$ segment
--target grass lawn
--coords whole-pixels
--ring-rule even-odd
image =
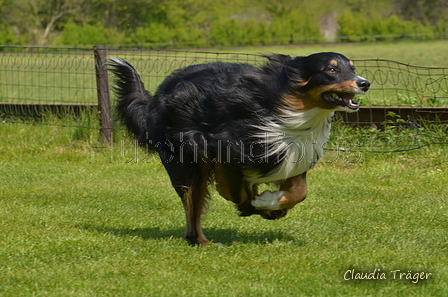
[[[326,44],[295,46],[296,45],[276,46],[250,47],[232,48],[220,49],[227,52],[254,53],[278,53],[287,54],[294,56],[308,55],[313,53],[329,51],[341,53],[354,60],[365,59],[383,59],[394,60],[399,62],[416,66],[439,67],[448,67],[448,52],[444,49],[448,46],[448,41],[444,40],[438,40],[434,41],[407,41],[351,43]]]
[[[257,217],[239,218],[231,204],[214,193],[210,208],[203,225],[208,238],[223,244],[204,248],[191,247],[182,238],[184,230],[184,216],[181,204],[157,158],[150,157],[137,163],[132,142],[118,138],[111,149],[96,142],[96,133],[85,133],[79,140],[79,131],[74,128],[0,123],[0,296],[399,296],[444,296],[448,294],[448,267],[447,146],[433,144],[418,150],[390,154],[358,153],[356,158],[347,152],[324,160],[308,175],[309,193],[307,199],[279,221],[268,221]],[[374,272],[377,279],[384,273],[385,280],[353,280],[358,275]],[[355,133],[342,129],[335,129],[339,142],[344,133]]]

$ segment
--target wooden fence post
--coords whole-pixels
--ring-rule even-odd
[[[111,144],[112,140],[112,131],[111,108],[108,80],[108,76],[106,62],[106,46],[102,45],[94,45],[95,68],[96,72],[97,92],[100,121],[101,128],[100,129],[100,133],[102,141],[107,144]]]

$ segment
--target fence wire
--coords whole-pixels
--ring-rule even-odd
[[[50,112],[58,117],[66,117],[79,114],[84,111],[95,109],[97,102],[94,60],[92,49],[65,48],[13,47],[0,47],[0,96],[1,118],[8,118],[23,119],[38,118]]]
[[[398,106],[431,107],[448,107],[448,68],[427,67],[415,66],[394,61],[381,59],[368,59],[364,60],[354,60],[358,74],[370,80],[372,84],[372,89],[365,97],[365,105]]]
[[[246,63],[258,66],[262,65],[267,60],[262,55],[252,54],[230,53],[207,52],[167,50],[152,51],[144,50],[114,50],[108,49],[108,57],[118,57],[126,60],[133,65],[140,75],[148,91],[155,92],[157,86],[161,84],[165,78],[175,70],[181,68],[191,65],[220,61],[223,62]]]
[[[92,49],[80,48],[53,48],[0,46],[0,102],[12,104],[50,104],[73,105],[88,105],[97,104],[97,98],[95,76],[95,63]],[[448,68],[427,67],[415,66],[394,61],[381,59],[366,59],[362,60],[354,60],[358,74],[366,78],[372,82],[372,90],[362,98],[364,106],[389,106],[438,107],[448,107]],[[267,60],[261,55],[253,54],[160,50],[156,51],[148,50],[121,50],[108,49],[108,57],[116,56],[128,60],[139,72],[148,89],[153,92],[166,76],[176,69],[194,64],[218,61],[255,64],[259,66]]]
[[[52,116],[64,119],[63,125],[97,129],[98,121],[93,120],[85,121],[86,117],[96,117],[98,100],[93,49],[79,48],[56,48],[0,46],[0,117],[3,122],[25,123],[46,120],[45,124],[62,125],[60,119],[52,122]],[[394,61],[381,59],[354,60],[357,73],[372,82],[372,87],[368,94],[361,97],[362,105],[371,107],[354,114],[340,114],[337,118],[343,122],[353,121],[369,125],[371,134],[367,138],[381,140],[376,130],[379,123],[387,125],[385,131],[391,135],[387,141],[366,146],[365,144],[351,147],[352,151],[357,149],[382,152],[408,150],[431,144],[446,144],[448,117],[448,68],[427,67],[415,66]],[[252,64],[260,67],[267,59],[261,55],[253,54],[165,50],[108,49],[108,57],[119,57],[128,61],[136,68],[149,91],[154,92],[159,84],[176,69],[190,65],[217,61]],[[438,132],[428,137],[421,137],[422,118],[426,119],[426,128]],[[404,126],[411,131],[406,141],[400,129]],[[111,76],[109,86],[113,86]],[[396,139],[393,144],[390,139]]]

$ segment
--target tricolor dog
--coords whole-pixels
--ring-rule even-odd
[[[365,94],[370,88],[370,82],[355,74],[353,62],[339,53],[325,52],[305,56],[293,57],[276,54],[267,57],[267,63],[261,68],[246,64],[216,62],[190,66],[175,71],[165,79],[153,95],[146,91],[138,73],[128,62],[117,58],[109,59],[110,70],[116,75],[115,92],[118,98],[116,109],[118,117],[143,145],[152,147],[158,154],[170,178],[172,185],[182,201],[186,216],[186,239],[192,244],[208,244],[207,239],[201,230],[201,216],[206,208],[210,185],[214,185],[221,196],[235,204],[241,216],[259,215],[267,219],[277,219],[286,215],[287,211],[305,199],[307,193],[306,174],[323,154],[323,148],[329,137],[333,113],[338,110],[353,112],[358,111],[359,105],[354,98],[356,94]],[[258,184],[273,183],[278,184],[278,191],[258,192]]]

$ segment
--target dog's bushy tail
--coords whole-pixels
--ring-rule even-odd
[[[118,99],[117,104],[115,109],[117,117],[136,138],[139,138],[144,132],[146,128],[146,121],[148,114],[148,106],[152,97],[147,90],[145,90],[144,85],[134,67],[126,61],[118,58],[110,58],[108,62],[109,70],[116,76],[114,89],[113,90]]]

